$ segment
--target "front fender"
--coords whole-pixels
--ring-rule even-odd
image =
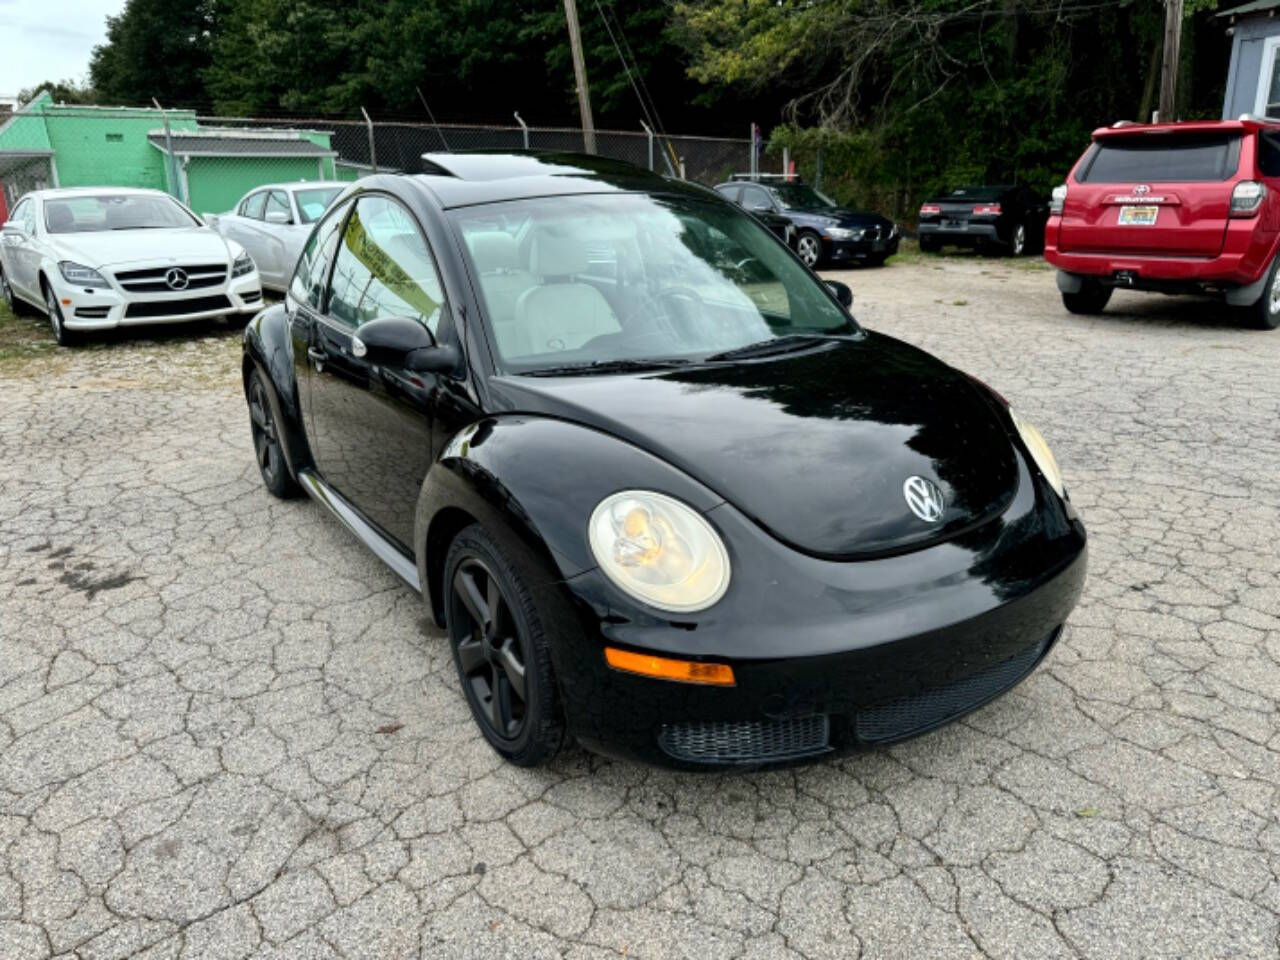
[[[592,510],[604,497],[621,489],[646,489],[667,493],[704,513],[724,502],[720,496],[661,459],[632,444],[592,428],[553,418],[522,415],[478,420],[453,436],[429,471],[419,498],[415,524],[415,543],[419,577],[437,620],[442,621],[441,596],[444,555],[456,530],[473,521],[481,523],[512,555],[531,589],[568,579],[596,567],[587,540],[587,523]]]
[[[272,388],[273,416],[281,434],[283,452],[290,472],[296,480],[299,472],[313,463],[305,432],[305,421],[298,390],[289,317],[284,304],[277,304],[261,311],[245,326],[243,337],[243,359],[242,370],[243,384],[246,390],[251,369],[255,364],[267,378]]]

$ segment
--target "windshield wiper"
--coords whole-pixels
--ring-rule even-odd
[[[646,370],[665,369],[684,365],[690,363],[689,359],[679,358],[621,358],[609,360],[597,360],[551,366],[522,372],[525,376],[568,376]]]
[[[706,357],[706,361],[712,362],[761,357],[797,351],[813,344],[833,340],[847,340],[846,336],[812,333],[795,333],[763,340]]]

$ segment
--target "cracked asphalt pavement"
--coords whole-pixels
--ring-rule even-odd
[[[602,958],[1277,957],[1280,908],[1280,493],[1279,335],[1240,331],[1216,305],[1118,293],[1105,316],[1078,318],[1063,312],[1049,270],[957,256],[838,275],[855,289],[855,311],[868,325],[921,345],[989,382],[1039,425],[1054,447],[1091,534],[1091,572],[1083,601],[1049,660],[1013,693],[958,723],[902,746],[779,772],[689,776],[607,761],[570,747],[543,771],[504,766],[472,725],[441,633],[427,624],[423,604],[331,518],[306,500],[282,504],[264,493],[253,463],[234,330],[158,333],[73,353],[44,351],[0,382],[0,958],[296,958]]]

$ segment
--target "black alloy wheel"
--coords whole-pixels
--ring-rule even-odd
[[[445,566],[446,626],[461,684],[475,721],[493,748],[513,764],[532,767],[553,756],[563,740],[563,727],[557,703],[555,685],[538,616],[528,589],[497,543],[477,524],[461,532],[451,545]]]
[[[254,369],[250,374],[247,395],[255,457],[264,484],[269,492],[280,499],[289,499],[298,495],[301,491],[285,463],[279,431],[276,425],[266,387],[258,370]]]

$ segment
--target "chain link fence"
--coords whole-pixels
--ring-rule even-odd
[[[515,125],[414,123],[322,118],[213,117],[187,110],[64,106],[39,97],[0,125],[0,198],[9,210],[26,191],[54,186],[146,187],[165,190],[202,215],[228,212],[248,193],[265,184],[302,180],[353,181],[376,171],[411,174],[424,171],[423,154],[473,150],[530,150],[583,152],[586,147],[581,129]],[[594,152],[644,168],[712,185],[751,167],[749,139],[658,135],[643,131],[596,131]]]

